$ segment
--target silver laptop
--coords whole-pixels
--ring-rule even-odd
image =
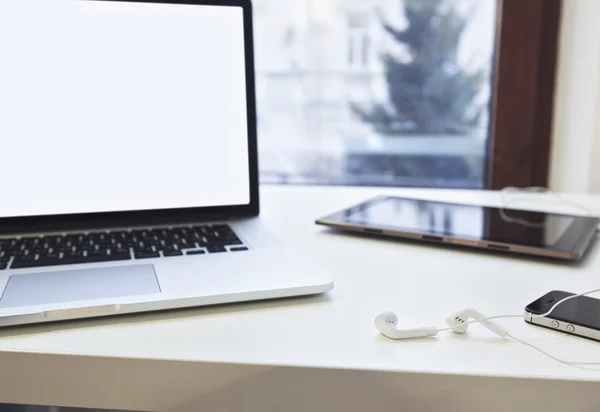
[[[251,1],[245,0],[199,1],[8,0],[0,2],[0,35],[7,40],[0,44],[0,168],[3,177],[0,192],[0,326],[6,326],[325,293],[333,286],[330,277],[294,249],[282,245],[259,217],[259,199]]]

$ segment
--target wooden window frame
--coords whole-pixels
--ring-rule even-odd
[[[532,186],[548,187],[555,96],[562,8],[562,0],[498,0],[498,31],[496,49],[492,118],[487,179],[487,188],[497,190],[509,186],[525,187]]]

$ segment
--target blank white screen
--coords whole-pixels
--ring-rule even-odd
[[[4,176],[0,197],[0,217],[197,207],[248,204],[250,199],[243,18],[242,8],[73,0],[0,0],[0,173]]]

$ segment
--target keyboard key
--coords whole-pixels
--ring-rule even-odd
[[[166,250],[162,252],[165,257],[172,257],[183,256],[183,252],[182,252],[178,250]]]
[[[21,250],[16,253],[16,256],[20,258],[24,258],[28,257],[33,256],[28,249],[23,249],[25,250]]]
[[[142,259],[159,258],[160,256],[161,255],[157,252],[135,252],[135,259]]]
[[[198,236],[200,237],[205,236],[208,232],[208,228],[204,226],[195,226],[193,227],[192,228],[192,232]]]
[[[196,248],[196,244],[193,242],[189,242],[185,239],[182,239],[180,245],[179,243],[180,249],[187,249]]]
[[[186,255],[203,255],[207,253],[203,250],[191,250],[186,252]]]
[[[83,234],[71,234],[66,236],[66,241],[69,242],[69,241],[73,244],[81,244],[86,238],[87,237]]]
[[[131,260],[131,255],[129,251],[124,252],[124,253],[120,252],[116,252],[109,254],[105,255],[107,256],[102,260],[107,261],[113,261]]]
[[[131,231],[123,230],[109,232],[79,233],[64,235],[57,234],[48,236],[26,236],[20,239],[12,238],[0,239],[0,263],[9,263],[14,256],[10,268],[22,268],[124,260],[132,259],[131,249],[136,259],[183,256],[187,249],[189,255],[198,255],[205,254],[205,250],[197,250],[198,245],[202,248],[207,248],[210,254],[227,252],[227,247],[235,246],[232,251],[248,250],[243,243],[227,224],[154,229],[150,228]]]
[[[235,240],[226,240],[224,243],[229,246],[236,245],[242,245],[243,243],[242,241],[238,239],[233,239]]]
[[[130,250],[128,249],[113,248],[109,248],[105,251],[110,255],[130,255]]]
[[[246,247],[233,247],[235,248],[231,248],[230,251],[233,252],[248,251],[248,248]]]
[[[227,252],[226,248],[223,246],[209,246],[207,249],[209,253],[220,253]]]
[[[144,242],[147,246],[156,246],[160,244],[159,239],[152,237],[145,239]]]
[[[53,236],[49,236],[44,238],[45,242],[46,242],[50,245],[52,245],[56,246],[64,243],[65,241],[65,237],[57,235]]]
[[[108,243],[110,237],[111,236],[106,233],[101,233],[94,233],[90,234],[90,240],[97,244]]]
[[[10,268],[13,269],[32,268],[37,267],[66,265],[92,263],[96,263],[131,260],[131,255],[105,255],[103,256],[87,256],[89,257],[77,256],[73,257],[69,256],[65,256],[61,259],[47,259],[42,258],[37,260],[33,259],[21,259],[15,258]]]
[[[6,251],[10,251],[14,250],[17,246],[17,239],[0,239],[0,250]]]
[[[71,252],[65,255],[66,257],[76,259],[80,258],[84,258],[84,252],[81,250],[72,250]]]
[[[139,245],[133,248],[134,254],[141,253],[153,253],[158,252],[156,248],[153,246],[146,246],[148,245],[141,246]]]
[[[25,238],[21,238],[20,241],[21,243],[26,245],[29,246],[29,247],[38,245],[41,241],[41,238],[39,237],[27,237]]]
[[[127,240],[128,232],[123,231],[120,231],[116,232],[111,232],[112,237],[117,240],[117,242],[121,241],[123,242]]]
[[[89,252],[88,250],[86,256],[89,257],[100,257],[107,256],[107,251],[105,250],[90,250]]]

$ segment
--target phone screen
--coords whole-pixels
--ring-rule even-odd
[[[600,300],[585,296],[581,296],[565,302],[556,308],[549,317],[556,320],[597,330],[600,330]],[[553,307],[556,303],[565,298],[573,295],[573,293],[558,291],[553,291],[532,303],[526,307],[527,311],[534,314],[541,314],[545,313]]]

